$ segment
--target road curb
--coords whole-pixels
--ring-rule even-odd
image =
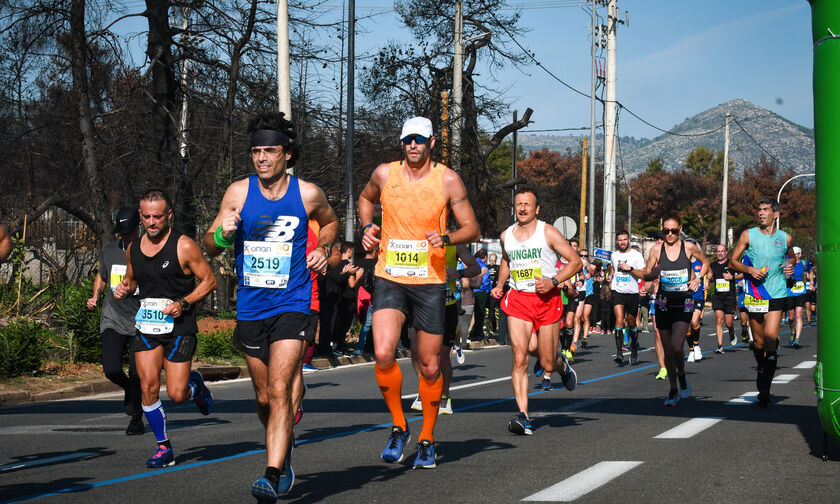
[[[99,380],[73,385],[57,390],[31,394],[24,391],[16,391],[0,392],[0,407],[83,397],[97,394],[120,391],[121,388],[104,378]],[[213,366],[203,365],[195,368],[201,372],[204,379],[209,382],[251,377],[246,366]],[[312,364],[319,370],[323,370],[353,364],[371,363],[375,361],[373,354],[362,354],[358,355],[335,357],[318,357],[313,359]],[[487,339],[482,341],[468,343],[466,348],[475,349],[491,345],[497,345],[496,340]],[[397,353],[397,358],[405,358],[410,357],[410,351],[401,348]]]

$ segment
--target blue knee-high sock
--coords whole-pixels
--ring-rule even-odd
[[[156,401],[158,402],[148,406],[144,405],[142,407],[147,421],[156,437],[157,442],[161,443],[168,440],[166,429],[166,416],[160,400]]]

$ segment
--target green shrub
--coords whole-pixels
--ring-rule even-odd
[[[204,358],[227,359],[238,357],[244,357],[242,350],[233,343],[233,329],[218,330],[207,333],[200,333],[197,335],[198,341],[198,347],[197,352],[199,357]]]
[[[45,343],[51,336],[51,331],[39,321],[19,317],[11,320],[7,326],[0,328],[0,378],[12,377],[37,371],[41,365],[44,353]]]
[[[73,363],[84,362],[99,363],[101,355],[101,336],[99,330],[100,306],[93,310],[87,309],[86,302],[92,292],[92,281],[84,280],[81,285],[65,284],[58,297],[53,314],[62,333],[61,338],[67,353],[66,357]]]

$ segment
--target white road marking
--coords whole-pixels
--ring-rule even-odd
[[[790,382],[795,379],[800,375],[796,374],[780,374],[782,375],[775,376],[772,382],[774,384],[785,384]]]
[[[758,391],[751,391],[736,397],[724,404],[733,405],[752,404],[757,402]]]
[[[793,369],[810,369],[815,367],[817,363],[816,361],[804,361],[800,363],[793,367]]]
[[[510,381],[510,376],[506,376],[508,377],[503,377],[494,379],[481,381],[452,387],[450,387],[450,391],[463,389],[480,386],[493,383],[504,381]],[[418,393],[413,393],[411,394],[407,394],[400,397],[403,399],[412,399],[418,396]]]
[[[523,499],[523,501],[564,502],[572,501],[600,487],[643,463],[639,461],[602,461],[597,464],[537,493]]]
[[[724,419],[723,417],[698,417],[689,420],[659,435],[655,436],[655,439],[687,439],[710,427]]]

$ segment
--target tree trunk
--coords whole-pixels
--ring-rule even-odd
[[[82,157],[83,171],[87,178],[90,190],[89,195],[93,218],[92,229],[101,243],[110,236],[111,221],[109,203],[105,191],[105,185],[102,178],[95,146],[95,134],[90,107],[89,86],[87,72],[87,50],[85,26],[85,0],[72,0],[70,20],[71,30],[71,43],[70,52],[73,82],[74,97],[78,114],[78,124],[82,139]]]

